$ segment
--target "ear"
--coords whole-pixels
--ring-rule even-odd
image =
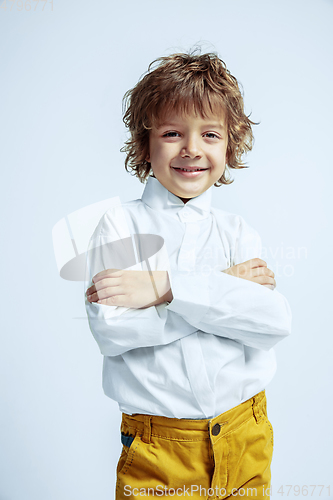
[[[147,162],[150,162],[150,154],[148,153],[145,159]]]

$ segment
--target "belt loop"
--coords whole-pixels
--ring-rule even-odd
[[[144,431],[142,439],[143,442],[149,444],[151,439],[151,420],[152,416],[150,415],[144,415]]]

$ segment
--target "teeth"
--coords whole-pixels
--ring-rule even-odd
[[[205,170],[203,169],[189,169],[179,168],[180,170],[188,172],[198,171]]]

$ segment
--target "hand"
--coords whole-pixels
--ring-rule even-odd
[[[121,306],[129,308],[141,309],[160,304],[166,301],[171,301],[173,297],[170,286],[169,276],[167,271],[152,271],[151,274],[147,271],[140,271],[116,269],[108,269],[100,272],[92,278],[93,284],[86,292],[88,301],[111,306]]]
[[[255,258],[245,262],[231,267],[223,271],[228,274],[240,278],[249,280],[268,287],[268,288],[273,289],[276,287],[276,282],[274,278],[274,273],[267,267],[267,263],[261,259]]]

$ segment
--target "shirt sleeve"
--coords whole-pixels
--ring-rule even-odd
[[[108,356],[116,356],[135,348],[167,344],[193,333],[197,329],[181,318],[181,323],[177,322],[177,315],[170,315],[165,308],[165,303],[142,309],[135,309],[118,306],[109,306],[88,301],[85,294],[85,305],[90,329],[103,355]],[[141,264],[136,262],[136,258],[131,236],[127,226],[125,215],[122,207],[114,207],[105,213],[90,239],[88,250],[86,256],[85,281],[85,290],[93,284],[92,279],[99,272],[106,269],[142,270]],[[176,321],[180,328],[175,327]]]
[[[251,347],[266,350],[271,349],[276,343],[290,334],[291,330],[291,310],[288,302],[284,296],[276,290],[245,279],[235,277],[219,271],[207,276],[194,272],[182,272],[172,268],[169,276],[172,292],[174,298],[165,308],[181,315],[188,323],[207,333],[229,338]],[[261,257],[261,240],[259,234],[246,223],[243,218],[239,216],[239,224],[234,246],[230,249],[231,261],[230,267],[256,257]]]

